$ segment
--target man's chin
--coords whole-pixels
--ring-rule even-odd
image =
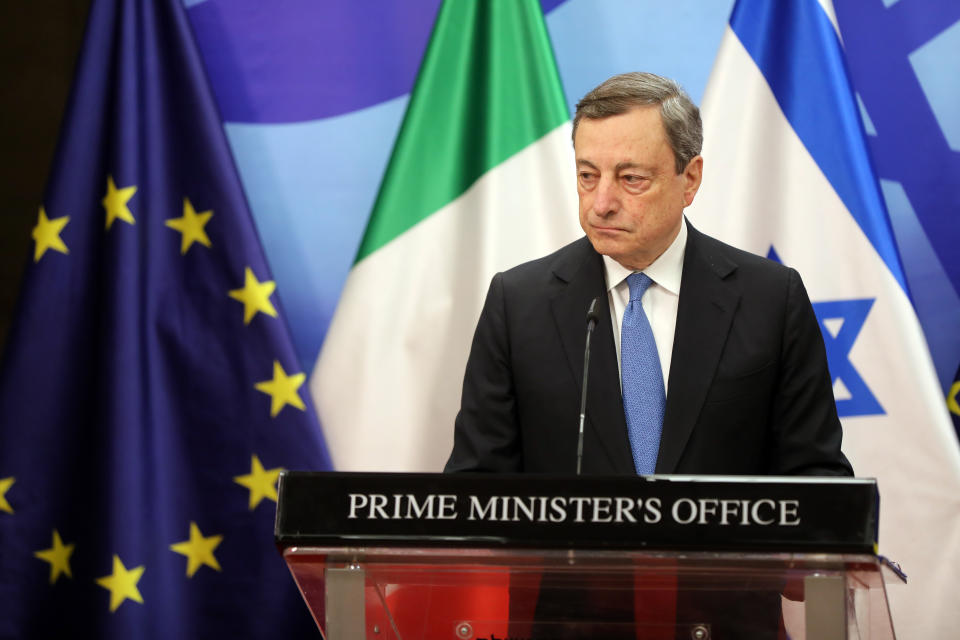
[[[600,254],[610,257],[622,266],[630,270],[639,271],[649,265],[650,261],[643,262],[641,257],[639,260],[636,255],[627,250],[622,244],[608,241],[604,242],[602,238],[600,240],[588,236],[595,251]]]
[[[624,255],[622,247],[617,242],[613,242],[609,239],[595,234],[589,234],[588,238],[596,252],[610,257],[619,262],[619,258]]]

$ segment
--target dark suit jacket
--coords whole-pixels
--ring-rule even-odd
[[[840,451],[841,433],[820,329],[799,275],[793,269],[736,249],[699,233],[689,223],[662,437],[656,474],[786,475],[799,474],[851,475],[851,467]],[[593,298],[600,297],[600,321],[593,335],[582,472],[590,474],[635,474],[626,427],[602,259],[585,237],[548,256],[494,276],[475,334],[465,376],[461,408],[455,423],[455,444],[445,470],[550,473],[575,473],[587,307]]]

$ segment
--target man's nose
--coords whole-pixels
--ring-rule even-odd
[[[619,199],[616,187],[616,182],[612,179],[606,179],[602,178],[597,185],[596,196],[593,204],[594,214],[605,217],[616,213],[619,209]]]

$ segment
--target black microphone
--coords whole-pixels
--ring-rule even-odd
[[[587,311],[587,324],[586,341],[584,355],[583,380],[579,421],[579,430],[577,452],[577,465],[576,470],[578,477],[581,473],[581,469],[584,435],[584,428],[590,355],[590,346],[592,333],[599,320],[598,306],[601,298],[597,297],[592,300]]]

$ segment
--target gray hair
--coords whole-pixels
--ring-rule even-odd
[[[605,81],[584,96],[577,105],[573,121],[573,135],[574,139],[581,118],[600,119],[621,114],[640,106],[659,105],[662,120],[668,140],[674,154],[677,173],[681,173],[693,158],[700,154],[702,147],[702,124],[698,108],[677,81],[646,72],[632,72],[614,76]]]

